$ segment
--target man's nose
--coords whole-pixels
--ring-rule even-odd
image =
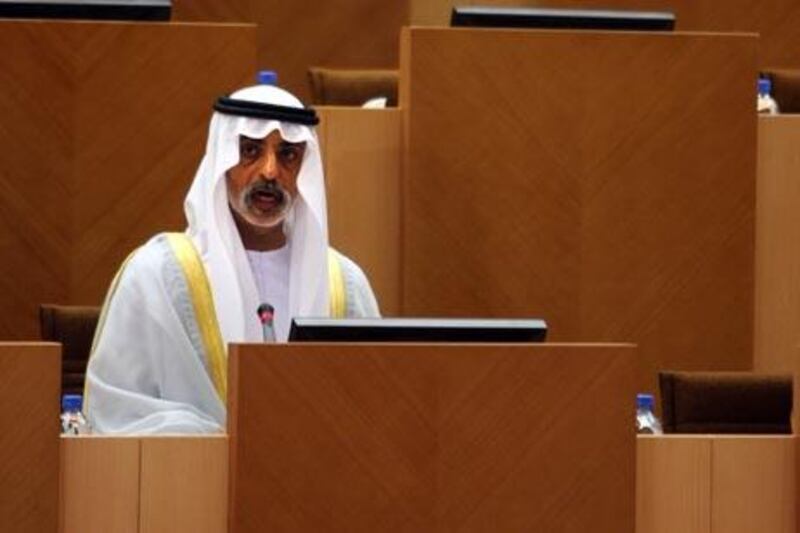
[[[262,159],[260,173],[262,178],[269,181],[277,179],[278,175],[278,168],[276,155],[272,152],[267,152]]]

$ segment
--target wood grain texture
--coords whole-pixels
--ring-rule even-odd
[[[2,21],[0,25],[0,46],[15,53],[0,57],[0,112],[4,116],[0,139],[5,147],[0,173],[0,189],[4,199],[0,208],[0,289],[7,296],[0,301],[0,339],[38,338],[38,305],[43,302],[99,305],[115,272],[126,255],[156,232],[184,228],[182,202],[203,153],[213,98],[247,82],[255,66],[255,27],[231,25]]]
[[[636,533],[711,533],[711,500],[712,496],[711,477],[711,442],[707,437],[687,436],[638,436],[637,441],[636,491]]]
[[[60,346],[54,343],[22,343],[0,342],[0,375],[3,381],[0,387],[0,405],[5,406],[0,413],[0,423],[4,429],[0,436],[0,529],[9,533],[56,533],[58,528],[59,476],[59,440]]]
[[[397,64],[397,39],[401,26],[447,26],[453,5],[543,5],[534,0],[407,0],[383,3],[375,0],[344,0],[336,2],[293,2],[291,8],[277,0],[266,2],[254,0],[173,0],[173,20],[213,22],[250,22],[259,24],[259,62],[262,68],[277,67],[288,87],[309,96],[305,73],[309,66],[333,66],[345,68],[368,67],[394,68]],[[617,0],[612,7],[622,9],[668,10],[677,13],[677,31],[751,32],[760,34],[759,67],[800,67],[800,5],[792,0]],[[611,6],[607,0],[548,0],[547,7],[564,7],[607,8]]]
[[[332,245],[356,261],[366,273],[372,285],[384,316],[398,315],[400,308],[400,181],[402,153],[402,115],[398,109],[374,110],[337,107],[319,107],[321,121],[318,128],[326,179],[330,237]]]
[[[231,449],[231,531],[238,533],[253,531],[561,531],[632,532],[634,528],[634,443],[630,404],[634,389],[634,347],[621,345],[437,346],[413,345],[232,345],[228,423]]]
[[[756,437],[718,437],[714,438],[712,445],[713,465],[712,470],[712,532],[719,533],[795,533],[796,479],[795,453],[797,444],[793,436]]]
[[[752,365],[756,117],[753,111],[752,82],[755,72],[755,38],[745,36],[633,34],[414,29],[404,32],[400,102],[406,116],[407,158],[404,177],[403,240],[403,313],[426,316],[540,316],[548,320],[552,340],[630,341],[640,345],[640,388],[654,390],[656,369],[749,369]]]
[[[759,63],[760,67],[777,66],[800,67],[800,6],[795,0],[737,0],[732,2],[723,0],[615,0],[612,4],[605,0],[549,0],[544,4],[535,0],[410,0],[410,24],[415,25],[448,25],[453,5],[539,6],[572,8],[631,9],[673,11],[677,16],[676,31],[750,32],[760,34],[759,47]]]
[[[61,458],[60,481],[61,492],[60,505],[60,533],[139,533],[140,444],[137,438],[88,436],[83,437],[62,437],[60,442]]]
[[[696,533],[794,532],[797,501],[796,484],[796,455],[797,439],[792,436],[717,435],[640,436],[637,440],[637,533],[671,532]]]
[[[228,440],[224,435],[212,437],[157,437],[141,439],[140,533],[154,533],[168,531],[181,531],[201,533],[225,533],[227,524],[227,508]]]
[[[305,101],[310,101],[310,88],[307,76],[308,67],[315,66],[350,68],[396,68],[398,57],[398,39],[400,27],[408,23],[408,1],[381,2],[374,0],[341,0],[334,2],[320,2],[312,0],[296,0],[292,2],[277,0],[234,0],[222,3],[215,0],[175,0],[173,4],[173,20],[186,21],[227,21],[250,22],[258,25],[258,68],[269,68],[278,71],[280,85],[288,89]]]
[[[800,144],[800,116],[785,115],[772,117],[758,117],[758,156],[756,230],[755,336],[754,369],[762,372],[793,373],[800,337],[797,326],[800,322],[800,252],[796,245],[800,236],[800,153],[797,148]]]

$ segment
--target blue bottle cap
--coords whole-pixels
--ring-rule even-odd
[[[646,408],[652,410],[654,406],[654,397],[652,394],[644,393],[638,393],[637,396],[637,408],[641,409]]]
[[[271,85],[277,85],[278,76],[276,72],[271,70],[260,70],[257,75],[257,80],[258,84]]]
[[[82,395],[78,394],[64,394],[62,398],[62,412],[71,411],[78,411],[82,410]]]
[[[768,78],[759,78],[757,88],[758,86],[758,94],[767,95],[771,93],[771,80]]]

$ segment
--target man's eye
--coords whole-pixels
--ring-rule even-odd
[[[301,153],[300,148],[293,146],[285,146],[280,148],[279,156],[283,162],[288,163],[293,163],[299,160]]]
[[[259,157],[261,153],[261,146],[255,143],[243,143],[240,147],[240,157],[246,159],[254,159]]]

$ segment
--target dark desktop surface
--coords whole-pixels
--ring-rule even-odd
[[[103,20],[148,21],[169,21],[171,14],[171,0],[114,0],[60,1],[10,1],[0,0],[0,18],[51,19]]]
[[[547,325],[543,320],[535,319],[438,319],[420,318],[348,319],[316,318],[295,318],[292,322],[289,341],[322,342],[418,342],[427,343],[440,342],[463,343],[519,343],[542,342],[546,339]]]
[[[675,16],[672,12],[626,10],[570,9],[508,7],[458,6],[453,8],[450,26],[479,27],[560,29],[628,30],[639,31],[669,31],[674,29]]]

